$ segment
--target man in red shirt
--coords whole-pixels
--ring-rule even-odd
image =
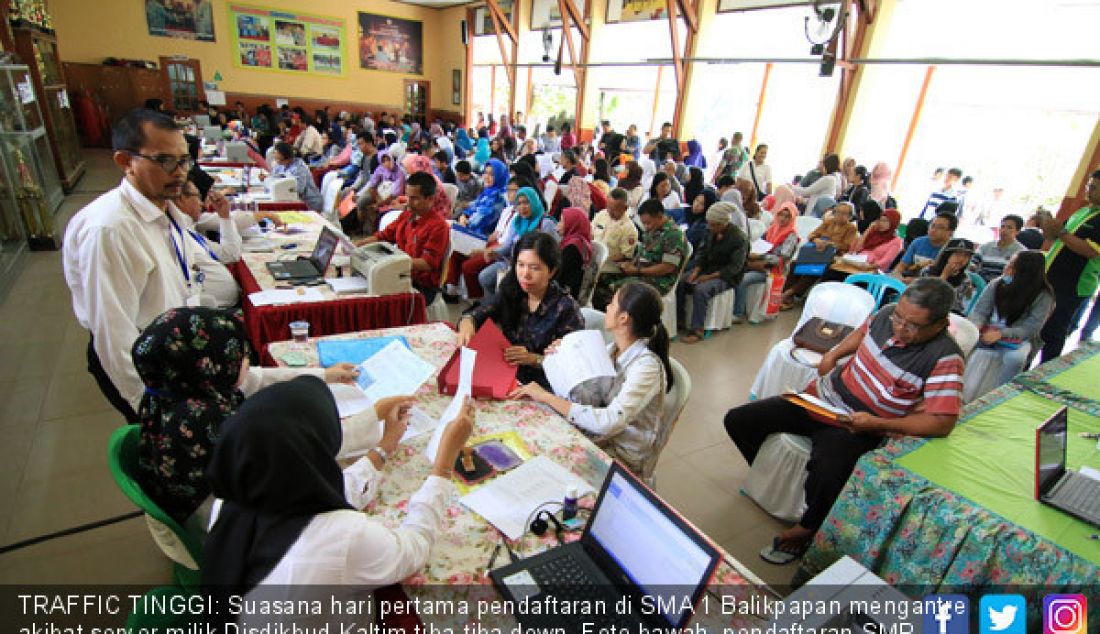
[[[848,415],[850,423],[832,423],[781,397],[768,398],[731,409],[724,418],[726,431],[750,465],[767,437],[774,433],[791,433],[810,437],[812,445],[805,488],[807,508],[799,523],[784,531],[760,555],[769,562],[783,565],[801,556],[817,529],[821,526],[861,455],[879,446],[886,435],[947,436],[953,429],[960,410],[964,361],[960,348],[947,330],[949,312],[954,302],[954,289],[940,278],[921,278],[911,283],[896,304],[885,306],[824,356],[818,367],[818,376],[804,390]],[[838,367],[838,361],[852,355],[847,363]]]
[[[425,172],[417,172],[408,177],[406,183],[407,209],[383,230],[356,243],[362,245],[382,241],[394,244],[412,259],[411,263],[413,286],[424,295],[427,304],[432,304],[441,286],[441,273],[450,238],[450,228],[441,210],[432,207],[437,187],[435,176]]]

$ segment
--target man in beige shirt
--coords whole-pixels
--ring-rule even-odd
[[[609,253],[608,262],[619,262],[632,259],[635,253],[638,236],[637,228],[627,214],[628,204],[628,195],[625,190],[618,188],[611,191],[606,209],[597,213],[592,222],[592,229],[593,239],[603,243],[608,247]]]

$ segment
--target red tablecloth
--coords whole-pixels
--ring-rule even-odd
[[[273,201],[265,202],[259,201],[258,206],[259,210],[264,211],[310,211],[309,207],[304,202],[298,201]]]
[[[267,354],[267,343],[289,339],[289,322],[302,320],[310,322],[310,337],[426,323],[427,319],[424,296],[417,292],[377,297],[353,297],[322,302],[256,307],[248,298],[249,294],[262,290],[244,262],[238,262],[227,265],[242,291],[242,305],[249,341],[259,353],[262,365],[273,366],[275,361]]]

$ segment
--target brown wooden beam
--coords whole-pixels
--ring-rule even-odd
[[[486,0],[486,5],[489,12],[493,19],[495,26],[498,22],[503,28],[513,42],[517,42],[518,38],[513,24],[505,18],[504,12],[500,8],[495,0]],[[513,8],[513,17],[516,11],[515,5]],[[499,32],[499,28],[495,29]]]
[[[677,89],[674,108],[673,122],[673,133],[677,138],[682,134],[683,114],[686,103],[686,96],[692,64],[685,59],[693,55],[698,28],[697,15],[697,7],[692,0],[666,0],[669,27]],[[687,27],[687,38],[682,48],[677,23],[682,15]]]
[[[657,78],[653,101],[651,115],[651,120],[649,130],[649,137],[652,138],[655,131],[656,121],[657,121],[656,117],[663,75],[664,66],[658,66],[657,71]]]
[[[849,18],[856,17],[847,21],[841,34],[843,46],[839,47],[840,54],[836,56],[837,60],[836,65],[840,70],[841,74],[836,101],[826,137],[825,148],[827,152],[837,150],[846,119],[850,114],[850,107],[858,77],[862,71],[862,66],[851,64],[847,60],[865,56],[864,48],[868,40],[873,20],[874,11],[877,7],[872,0],[846,0],[851,2]],[[835,54],[838,49],[836,39],[830,45],[830,50]],[[862,7],[869,1],[872,6],[870,13]]]
[[[467,9],[466,16],[466,33],[464,83],[464,103],[463,110],[465,127],[470,127],[474,123],[472,98],[473,90],[473,81],[472,76],[474,67],[473,62],[474,24],[474,19],[475,11],[472,9]]]
[[[757,143],[759,125],[765,105],[768,84],[771,72],[774,64],[770,62],[766,64],[760,88],[759,97],[749,144],[754,149]]]
[[[690,33],[697,33],[699,28],[699,20],[695,5],[689,0],[677,0],[680,11],[684,18]]]
[[[936,69],[936,65],[930,65],[927,69],[922,85],[906,135],[893,176],[890,189],[896,191],[898,179],[903,168],[908,151],[920,119],[923,107],[932,77]]]
[[[516,85],[516,67],[513,61],[515,59],[518,41],[514,36],[512,25],[504,21],[502,13],[494,0],[489,0],[490,15],[501,56],[502,63],[509,83],[509,115],[514,112]],[[509,55],[504,39],[505,30],[512,35],[512,54]],[[494,103],[495,101],[495,82],[494,84]],[[491,10],[495,7],[495,11]]]
[[[563,18],[563,31],[566,25],[565,16],[569,15],[573,24],[578,30],[582,38],[586,41],[590,40],[590,32],[584,17],[577,8],[574,0],[559,0],[559,11]],[[586,5],[586,10],[590,10],[591,2]]]

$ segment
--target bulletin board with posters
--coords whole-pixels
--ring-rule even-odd
[[[338,76],[344,74],[345,44],[345,23],[343,19],[266,8],[234,3],[230,3],[229,8],[235,65],[246,68]]]
[[[491,35],[495,34],[495,32],[489,10],[487,6],[482,6],[475,9],[474,14],[474,36]],[[507,23],[514,25],[514,0],[497,0],[497,4],[504,16]],[[556,5],[556,0],[551,1]],[[559,26],[560,24],[560,15],[559,17]]]
[[[630,22],[663,19],[667,18],[667,4],[665,0],[608,0],[608,4],[606,21],[610,23],[617,22]]]
[[[410,74],[423,74],[423,22],[403,19],[390,16],[360,12],[358,16],[359,28],[359,56],[361,68]]]
[[[533,0],[531,15],[531,30],[539,30],[551,28],[560,28],[562,24],[560,9],[558,0]],[[582,19],[586,17],[587,4],[586,0],[574,0],[574,3]]]

